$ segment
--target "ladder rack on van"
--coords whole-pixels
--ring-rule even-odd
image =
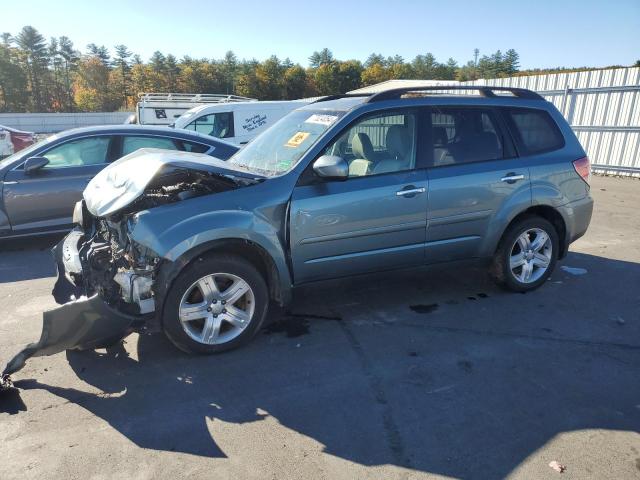
[[[257,99],[234,95],[220,94],[201,94],[179,93],[141,93],[139,96],[141,102],[145,103],[152,102],[169,102],[192,103],[198,104],[209,103],[223,103],[238,102],[257,101]]]
[[[222,94],[169,93],[140,93],[136,108],[136,119],[139,124],[158,125],[171,125],[184,113],[193,108],[202,105],[225,104],[233,104],[243,102],[257,102],[257,99],[234,95]]]

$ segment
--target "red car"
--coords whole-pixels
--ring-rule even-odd
[[[13,145],[13,149],[14,153],[19,151],[34,143],[35,141],[35,134],[31,132],[22,131],[11,127],[0,125],[0,131],[4,131],[9,133],[11,142]]]

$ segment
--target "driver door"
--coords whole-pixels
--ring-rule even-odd
[[[426,239],[427,199],[427,175],[420,157],[417,139],[418,115],[411,111],[395,111],[366,117],[358,121],[338,137],[323,153],[342,156],[349,164],[349,176],[347,180],[326,181],[312,174],[312,164],[292,193],[290,217],[290,244],[295,282],[299,283],[424,263],[424,246]]]
[[[76,139],[56,145],[39,155],[49,159],[49,164],[39,170],[27,172],[20,166],[8,172],[5,177],[3,193],[4,203],[11,225],[13,234],[29,233],[33,231],[60,230],[69,227],[72,223],[72,216],[75,203],[82,198],[82,193],[88,182],[102,169],[108,164],[112,136],[94,136],[86,138]]]

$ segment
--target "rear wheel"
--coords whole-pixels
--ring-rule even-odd
[[[263,323],[267,313],[269,300],[266,282],[257,269],[249,261],[237,256],[212,255],[197,260],[188,266],[178,277],[168,293],[163,316],[163,328],[169,339],[179,348],[190,353],[214,353],[229,350],[240,346],[251,339]]]
[[[502,286],[512,291],[523,292],[535,289],[545,282],[553,271],[558,257],[559,243],[557,232],[551,223],[542,217],[534,216],[528,216],[511,225],[505,233],[494,256],[491,272],[494,279]]]

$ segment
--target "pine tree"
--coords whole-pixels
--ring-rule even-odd
[[[48,107],[44,93],[43,83],[47,74],[48,55],[47,46],[43,36],[34,28],[26,25],[16,37],[16,43],[20,47],[22,55],[22,59],[28,80],[30,93],[33,100],[32,107],[37,111],[47,111]]]

